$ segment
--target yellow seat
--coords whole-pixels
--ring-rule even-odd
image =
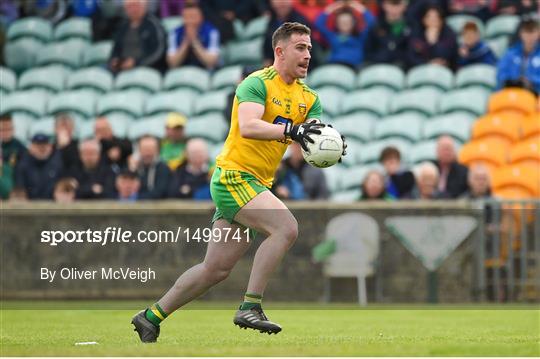
[[[479,140],[485,138],[498,138],[503,141],[505,141],[509,144],[518,141],[520,132],[520,123],[516,120],[516,116],[504,114],[493,113],[495,114],[489,114],[477,120],[473,125],[472,136],[473,140]]]
[[[525,164],[519,164],[500,167],[493,172],[492,185],[496,193],[509,193],[520,194],[524,198],[535,198],[540,196],[540,170],[537,166]]]
[[[536,110],[536,97],[530,92],[520,88],[506,88],[492,95],[489,100],[488,107],[488,112],[493,113],[508,110],[518,111],[519,112],[526,115],[532,115]]]
[[[501,141],[494,138],[490,138],[488,139],[473,141],[466,144],[461,148],[459,155],[459,162],[469,166],[475,164],[484,164],[490,171],[491,174],[494,169],[507,163],[508,146],[506,141]]]
[[[517,143],[511,147],[510,154],[510,164],[528,164],[540,167],[540,136],[533,138]]]
[[[527,139],[535,137],[540,135],[540,112],[536,112],[530,116],[524,118],[522,122],[521,129],[521,135],[522,139]]]

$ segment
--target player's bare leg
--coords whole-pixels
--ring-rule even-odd
[[[158,302],[147,310],[152,310],[150,314],[158,317],[162,320],[169,314],[205,293],[208,289],[227,278],[232,269],[249,247],[250,243],[244,233],[244,229],[237,225],[228,223],[224,218],[214,222],[213,229],[220,229],[222,234],[229,232],[226,242],[223,236],[220,241],[210,240],[207,247],[206,255],[203,261],[187,270],[178,278],[176,282]],[[159,325],[149,321],[146,315],[146,311],[141,311],[131,320],[142,342],[155,342],[159,334]]]
[[[296,240],[298,232],[298,226],[295,218],[283,203],[269,191],[265,191],[255,197],[239,211],[235,218],[237,222],[268,235],[258,248],[254,259],[245,300],[235,316],[234,323],[243,328],[252,328],[269,334],[277,333],[282,330],[279,325],[268,320],[261,307],[260,302],[270,277],[277,267],[288,250]],[[258,297],[259,303],[255,302]]]

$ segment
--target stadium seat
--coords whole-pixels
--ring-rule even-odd
[[[478,163],[481,163],[487,166],[491,170],[507,163],[508,155],[507,147],[497,141],[484,140],[482,141],[474,141],[464,144],[459,153],[459,162],[468,166]]]
[[[106,116],[111,126],[114,136],[121,138],[128,138],[128,131],[132,124],[132,117],[122,114],[113,114]],[[78,122],[77,131],[76,135],[77,135],[79,139],[85,139],[94,137],[95,120],[93,118]]]
[[[142,119],[131,124],[128,129],[128,138],[133,141],[137,140],[141,137],[147,135],[156,136],[154,137],[163,138],[165,134],[165,126],[166,116],[152,116],[154,117],[146,118]]]
[[[241,66],[236,65],[222,68],[216,71],[213,75],[211,79],[211,87],[213,90],[230,89],[235,88],[242,77],[243,70]]]
[[[520,20],[519,16],[515,15],[499,15],[487,21],[486,30],[486,38],[494,38],[502,35],[509,36],[514,35],[516,31],[519,24]]]
[[[107,64],[111,54],[113,45],[113,41],[101,41],[89,45],[84,49],[82,62],[84,66],[103,66]]]
[[[351,138],[364,142],[369,142],[372,138],[372,133],[376,117],[368,115],[362,113],[358,114],[353,113],[345,116],[341,116],[336,118],[332,121],[332,126],[348,139]]]
[[[2,98],[0,102],[0,113],[22,112],[31,116],[36,119],[45,115],[48,96],[46,92],[38,90],[29,90],[27,91],[21,91],[13,92]]]
[[[13,124],[13,133],[14,137],[25,143],[27,142],[31,125],[33,124],[35,120],[34,116],[29,115],[24,113],[17,112],[13,112],[11,115]]]
[[[222,113],[216,112],[211,112],[200,116],[196,116],[190,117],[189,121],[204,121],[208,124],[210,124],[220,122],[227,124],[230,122],[226,121]]]
[[[491,114],[500,111],[515,111],[527,115],[531,115],[535,113],[536,109],[536,100],[534,95],[530,92],[526,90],[518,88],[506,88],[492,95],[489,100],[488,110]]]
[[[197,119],[188,121],[185,132],[187,137],[200,137],[210,141],[213,143],[218,143],[222,142],[225,138],[228,128],[226,122],[221,119],[219,119],[215,116],[211,116],[205,115],[206,116],[201,116]]]
[[[509,37],[507,36],[500,36],[495,38],[487,40],[487,45],[490,47],[494,54],[497,58],[501,58],[508,48],[510,43]]]
[[[412,113],[408,114],[396,115],[381,119],[376,123],[374,133],[376,139],[378,140],[391,137],[398,137],[411,142],[412,143],[419,141],[421,137],[422,127],[424,121],[422,116]]]
[[[189,117],[193,112],[193,105],[195,98],[194,93],[187,89],[180,89],[174,91],[155,94],[148,98],[145,109],[145,114],[150,115],[165,114],[171,112],[179,112]]]
[[[227,98],[230,91],[224,90],[219,91],[214,91],[205,93],[199,97],[195,99],[194,110],[194,114],[200,115],[205,114],[209,112],[219,112],[223,113],[227,105]]]
[[[405,81],[405,74],[400,68],[394,65],[382,64],[372,65],[362,70],[358,77],[357,85],[361,88],[367,88],[375,86],[385,86],[395,91],[399,91],[404,87]]]
[[[342,99],[344,95],[344,91],[338,88],[334,87],[326,87],[318,90],[317,92],[321,102],[324,106],[324,110],[329,116],[333,117],[337,116],[341,114],[341,105]]]
[[[19,82],[18,87],[20,90],[37,89],[43,89],[52,92],[58,92],[64,89],[65,80],[68,74],[64,67],[51,65],[45,67],[33,68],[26,71],[19,77]]]
[[[74,69],[79,67],[82,61],[82,55],[87,45],[85,41],[77,39],[68,40],[54,43],[44,46],[37,55],[36,64],[42,66],[53,64],[65,65],[66,67]]]
[[[348,94],[343,99],[341,109],[343,114],[349,114],[353,112],[365,112],[374,115],[378,117],[388,115],[390,100],[394,93],[391,90],[383,88],[374,88],[372,89],[358,90]],[[324,110],[326,111],[326,102],[322,101]]]
[[[182,66],[181,68],[175,69],[167,72],[164,79],[163,86],[163,90],[172,90],[180,88],[190,88],[202,93],[209,89],[210,81],[210,76],[208,71],[194,66]]]
[[[89,90],[76,90],[72,91],[68,91],[60,93],[51,97],[48,103],[48,113],[51,115],[61,112],[73,112],[82,116],[82,117],[89,118],[94,117],[97,97],[93,91]]]
[[[527,165],[511,165],[498,168],[492,172],[492,186],[495,192],[508,188],[515,188],[524,191],[529,195],[524,198],[531,198],[540,196],[540,168],[535,166]]]
[[[434,140],[425,140],[427,141],[418,142],[412,146],[409,152],[409,160],[411,164],[417,164],[426,161],[435,161],[437,157],[436,152],[437,142]]]
[[[360,155],[363,147],[363,142],[354,137],[352,137],[347,140],[347,155],[342,158],[341,166],[346,167],[351,167],[357,165],[361,163],[361,159]]]
[[[538,112],[524,118],[522,122],[521,135],[522,139],[528,139],[532,138],[536,136],[540,136],[540,113]]]
[[[330,198],[332,202],[341,203],[350,203],[355,202],[359,200],[361,196],[361,189],[360,188],[356,189],[349,190],[336,192],[332,194]]]
[[[319,89],[328,86],[332,86],[340,88],[347,91],[354,87],[355,75],[354,71],[350,68],[343,65],[330,64],[326,65],[323,65],[313,70],[309,75],[306,82],[310,87]]]
[[[209,143],[209,150],[210,160],[211,162],[215,162],[216,157],[220,154],[223,148],[224,144],[224,142],[220,142],[215,144]]]
[[[510,150],[510,163],[514,165],[515,164],[529,164],[540,168],[540,137],[536,137],[529,140],[519,142],[513,145]]]
[[[113,82],[113,78],[110,72],[100,67],[90,67],[73,72],[68,76],[67,83],[67,89],[91,89],[98,93],[102,94],[112,90]]]
[[[120,92],[110,92],[99,98],[97,106],[97,115],[107,115],[111,113],[124,113],[136,118],[142,116],[143,112],[144,96],[138,92],[130,91],[124,91]]]
[[[510,116],[496,113],[497,114],[489,114],[478,119],[473,125],[472,136],[473,140],[480,140],[487,137],[494,138],[496,137],[509,143],[508,146],[519,139],[519,134],[520,124],[515,120],[514,116]]]
[[[468,141],[470,137],[471,125],[474,121],[474,117],[467,113],[462,113],[457,112],[449,114],[436,116],[424,122],[424,139],[435,139],[443,135],[448,135],[453,137],[453,138],[461,143]]]
[[[6,65],[15,72],[19,73],[35,65],[37,55],[41,50],[43,46],[41,42],[33,38],[23,38],[18,40],[9,42],[5,45],[4,52],[5,50],[4,57]]]
[[[89,18],[77,17],[71,17],[61,22],[55,27],[54,32],[54,37],[55,41],[59,41],[67,39],[76,38],[82,39],[87,41],[91,41],[92,35],[91,21]]]
[[[159,91],[161,87],[161,74],[156,70],[152,68],[142,67],[138,67],[131,70],[120,72],[117,76],[115,82],[115,90],[124,90],[137,89],[142,90],[148,94]]]
[[[38,121],[31,122],[28,133],[28,138],[31,139],[34,135],[38,133],[47,135],[48,136],[53,137],[54,135],[54,119],[50,117],[46,117],[48,118],[43,118]]]
[[[17,82],[17,78],[15,73],[10,69],[4,66],[0,67],[0,88],[4,93],[8,93],[14,91],[16,87]]]
[[[465,66],[458,71],[456,77],[456,87],[461,88],[472,86],[482,86],[490,90],[496,87],[496,69],[494,66],[483,64],[475,64],[473,65]]]
[[[250,21],[244,26],[242,31],[240,35],[240,39],[245,40],[250,40],[254,38],[259,38],[265,35],[269,20],[269,16],[260,16]]]
[[[441,98],[440,105],[440,113],[450,113],[456,111],[463,111],[468,112],[476,116],[479,116],[485,113],[487,100],[489,95],[487,91],[479,88],[468,88],[464,89],[457,89],[444,94]]]
[[[348,190],[356,188],[361,188],[361,185],[366,175],[372,167],[366,166],[355,166],[347,168],[342,172],[341,187],[342,190]]]
[[[341,180],[343,176],[342,174],[345,169],[345,167],[339,164],[324,169],[324,175],[327,187],[330,193],[335,193],[341,189]]]
[[[369,164],[378,163],[380,155],[383,149],[388,146],[392,146],[396,147],[400,151],[403,162],[407,162],[409,154],[410,146],[411,148],[409,141],[397,138],[390,138],[377,141],[373,141],[364,145],[361,152],[359,154],[360,163],[365,164]]]
[[[429,64],[417,66],[409,70],[406,79],[407,86],[411,88],[416,88],[426,86],[431,86],[443,90],[448,90],[453,87],[454,77],[452,71],[445,67],[439,65]]]
[[[7,38],[8,42],[14,41],[21,38],[32,38],[38,40],[43,43],[50,41],[52,37],[52,26],[50,22],[41,18],[35,17],[28,17],[17,20],[10,25],[7,31]]]
[[[482,20],[475,16],[458,14],[459,15],[451,15],[446,18],[446,23],[457,35],[461,34],[464,25],[468,22],[474,22],[478,26],[481,36],[485,32],[484,25]]]
[[[183,21],[183,20],[181,16],[169,16],[171,17],[162,18],[161,21],[162,25],[165,30],[167,34],[169,34],[174,30],[182,25]]]
[[[237,42],[231,42],[227,45],[226,54],[227,52],[226,61],[226,65],[233,65],[237,64],[244,65],[250,65],[259,66],[262,62],[262,50],[264,38],[260,37],[245,41]]]
[[[391,106],[391,112],[396,114],[410,111],[420,113],[426,116],[431,116],[437,113],[440,94],[435,90],[427,88],[419,88],[421,89],[406,90],[399,93],[392,98]]]

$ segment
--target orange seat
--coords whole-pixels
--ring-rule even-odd
[[[534,165],[540,167],[540,137],[536,137],[529,140],[519,142],[512,146],[510,150],[510,160],[511,164],[527,164]]]
[[[535,136],[540,135],[540,112],[537,112],[527,117],[522,121],[521,132],[521,134],[523,139],[527,139],[532,137]]]
[[[511,190],[524,196],[523,198],[540,197],[540,169],[536,166],[517,164],[519,165],[513,165],[501,167],[494,171],[492,179],[492,186],[496,193],[500,193],[506,191],[511,194]]]
[[[497,139],[486,139],[469,142],[462,146],[459,155],[459,162],[469,166],[475,164],[483,164],[490,169],[490,174],[494,168],[507,164],[507,159],[508,147],[505,141],[501,141]]]
[[[518,88],[506,88],[492,95],[489,100],[488,108],[488,112],[493,113],[506,110],[511,110],[518,111],[526,115],[530,115],[536,111],[536,98],[532,93],[524,89]]]
[[[513,200],[530,198],[530,192],[526,190],[519,187],[505,187],[498,189],[494,189],[493,192],[496,197],[503,199],[508,199]]]
[[[487,137],[492,138],[498,138],[510,144],[518,140],[520,132],[520,119],[513,115],[507,113],[503,114],[493,113],[495,114],[489,114],[479,119],[473,124],[472,137],[475,140],[479,140]]]

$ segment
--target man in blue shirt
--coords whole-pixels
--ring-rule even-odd
[[[169,36],[169,46],[167,56],[167,61],[171,69],[182,65],[191,65],[209,69],[215,68],[219,59],[219,53],[220,35],[218,30],[209,22],[204,19],[202,12],[198,5],[194,4],[185,4],[182,14],[183,20],[183,25],[172,31]]]
[[[497,75],[498,89],[507,85],[524,87],[534,91],[538,94],[540,93],[540,26],[537,19],[533,17],[528,17],[521,22],[519,29],[519,36],[521,41],[516,45],[507,50],[498,63]]]

